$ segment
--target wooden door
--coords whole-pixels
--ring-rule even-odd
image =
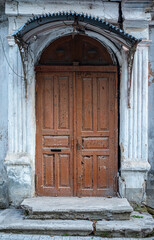
[[[117,143],[117,124],[115,116],[116,116],[116,75],[112,73],[90,72],[78,72],[76,76],[76,85],[77,83],[76,91],[78,104],[77,105],[77,157],[78,179],[78,196],[106,196],[115,194],[115,189],[117,169],[117,157],[116,153]]]
[[[37,72],[36,99],[36,119],[37,123],[36,142],[36,191],[38,195],[59,196],[103,196],[114,195],[116,191],[117,157],[117,109],[116,86],[116,67],[52,67],[39,67]]]
[[[37,123],[36,142],[36,190],[38,195],[63,196],[72,196],[73,194],[73,125],[73,98],[72,77],[72,73],[67,72],[63,73],[59,73],[55,72],[51,73],[45,72],[47,73],[37,73],[36,98],[36,119]]]

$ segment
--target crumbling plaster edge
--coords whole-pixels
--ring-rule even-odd
[[[8,153],[6,156],[5,160],[4,161],[4,162],[6,166],[14,166],[19,165],[32,166],[32,162],[31,158],[32,159],[28,153]]]
[[[131,161],[127,160],[129,161],[123,161],[121,164],[121,171],[124,171],[122,172],[126,171],[141,172],[147,172],[149,171],[151,167],[149,163],[150,162],[144,161]]]

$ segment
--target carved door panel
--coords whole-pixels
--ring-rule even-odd
[[[77,107],[77,155],[78,181],[78,196],[101,196],[114,195],[115,189],[115,179],[117,171],[116,160],[117,158],[116,153],[117,143],[116,138],[117,132],[116,134],[117,129],[115,117],[116,107],[116,83],[115,74],[109,73],[80,72],[79,72],[76,75],[76,80]]]
[[[66,73],[49,72],[51,73],[37,73],[36,100],[36,119],[37,123],[36,144],[36,171],[37,177],[36,181],[37,193],[39,195],[62,196],[69,196],[73,195],[73,148],[72,144],[73,136],[73,100],[72,77],[72,73],[64,72]]]

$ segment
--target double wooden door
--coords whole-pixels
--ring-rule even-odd
[[[52,196],[103,196],[114,195],[116,191],[117,159],[117,112],[116,67],[48,67],[37,67],[36,96],[36,187],[36,191],[37,195]]]

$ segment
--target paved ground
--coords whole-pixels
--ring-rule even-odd
[[[37,220],[25,219],[24,211],[21,209],[13,209],[9,208],[11,209],[6,209],[0,212],[0,232],[8,233],[25,234],[42,234],[58,236],[91,236],[92,232],[96,236],[101,237],[99,236],[110,237],[120,237],[124,238],[136,237],[140,238],[142,237],[151,236],[154,230],[154,221],[151,215],[147,213],[143,213],[133,212],[130,220],[107,221],[105,220],[100,221],[82,220],[53,220],[55,219],[49,220]],[[37,235],[37,238],[32,237],[32,239],[42,240],[42,237],[39,239]],[[17,238],[19,239],[28,240],[26,237],[24,238]],[[0,240],[5,240],[4,237],[0,237]],[[63,238],[59,237],[58,240]],[[83,237],[78,239],[84,239]],[[91,240],[90,238],[85,240]],[[50,238],[48,236],[47,240]],[[94,238],[97,240],[99,238]],[[74,239],[71,240],[75,240],[78,238]],[[7,239],[10,240],[10,238]],[[16,240],[16,238],[13,239]]]
[[[79,237],[59,236],[51,236],[37,235],[33,235],[17,234],[6,234],[0,233],[0,240],[109,240],[108,238],[92,237],[94,236],[88,237]],[[137,239],[131,238],[110,238],[110,239],[111,239],[116,240],[135,240]],[[154,240],[154,237],[150,237],[152,238],[138,238],[137,240]]]

